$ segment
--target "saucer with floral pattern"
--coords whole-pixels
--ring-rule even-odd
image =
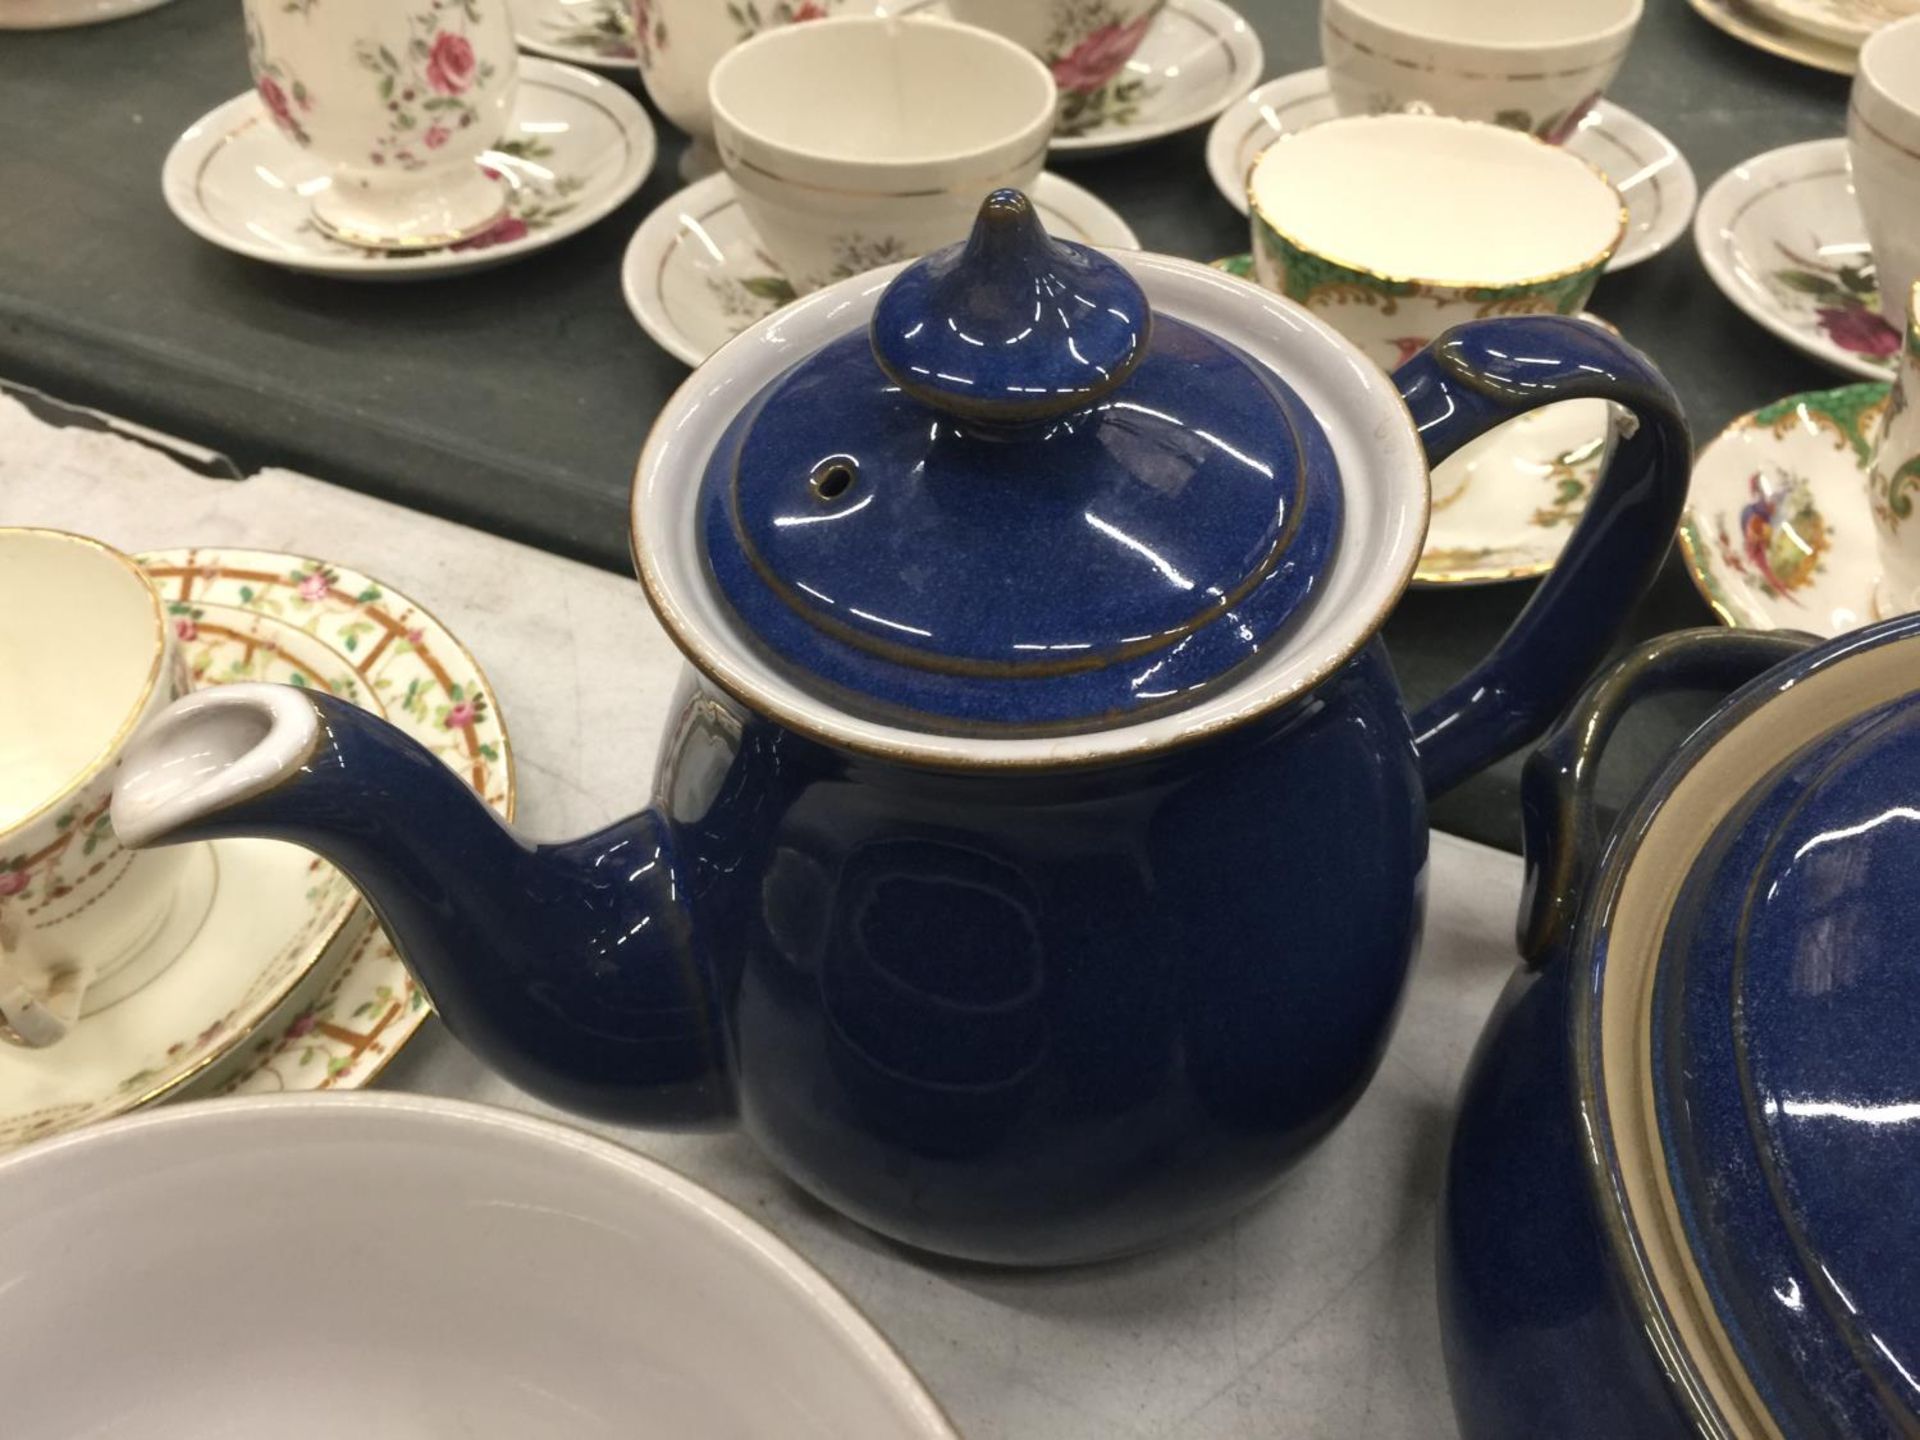
[[[640,226],[626,252],[620,280],[629,307],[643,329],[668,352],[689,365],[697,365],[721,345],[795,297],[794,289],[765,252],[736,198],[731,181],[722,173],[696,182],[661,204]],[[1138,248],[1138,238],[1116,212],[1089,192],[1053,174],[1042,173],[1031,194],[1043,224],[1054,237],[1106,248]]]
[[[1887,383],[1860,383],[1835,389],[1794,395],[1740,417],[1697,455],[1680,530],[1680,548],[1690,576],[1714,612],[1728,625],[1755,629],[1792,628],[1830,638],[1880,619],[1873,598],[1880,569],[1866,478],[1872,449],[1891,391]]]
[[[508,0],[517,43],[521,50],[574,64],[615,71],[636,71],[638,67],[633,27],[631,0]]]
[[[491,229],[451,247],[429,251],[386,252],[350,246],[320,231],[311,218],[311,196],[331,183],[325,166],[274,127],[259,96],[250,91],[227,102],[194,124],[174,143],[163,168],[164,197],[178,219],[198,235],[232,252],[299,271],[362,280],[405,280],[447,275],[498,265],[556,244],[596,222],[629,198],[643,184],[654,163],[657,139],[646,113],[632,94],[607,78],[548,60],[523,57],[512,119],[502,140],[476,162],[501,176],[511,190],[507,212]]]
[[[1694,171],[1674,144],[1651,124],[1604,98],[1587,113],[1565,148],[1603,172],[1620,193],[1628,211],[1627,233],[1606,270],[1618,272],[1658,255],[1685,234],[1698,197]],[[1337,115],[1326,70],[1315,67],[1268,82],[1238,102],[1216,121],[1208,137],[1207,160],[1210,174],[1221,194],[1243,214],[1248,212],[1248,177],[1261,152],[1282,135],[1298,131]]]
[[[1795,348],[1842,371],[1868,379],[1891,380],[1901,346],[1900,332],[1882,316],[1878,284],[1863,217],[1853,190],[1846,141],[1838,138],[1794,144],[1761,154],[1727,172],[1706,193],[1695,221],[1695,241],[1703,264],[1719,289],[1746,315]]]
[[[1127,62],[1116,72],[1090,71],[1077,51],[1050,59],[1064,102],[1049,153],[1058,160],[1107,155],[1207,124],[1240,101],[1261,79],[1266,61],[1259,37],[1242,15],[1220,0],[1168,0]],[[1094,35],[1081,48],[1099,49],[1099,37]]]
[[[388,942],[345,877],[308,852],[270,841],[214,841],[215,895],[209,914],[179,959],[144,989],[81,1020],[64,1041],[41,1051],[0,1047],[0,1151],[182,1093],[357,1087],[366,1083],[425,1019],[428,1007]],[[196,687],[261,679],[319,689],[359,703],[413,734],[505,815],[512,807],[512,758],[490,689],[474,661],[431,615],[378,581],[340,566],[275,553],[206,548],[152,553],[138,558],[158,588]]]

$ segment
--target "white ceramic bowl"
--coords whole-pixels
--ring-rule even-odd
[[[170,1108],[71,1134],[0,1160],[0,1407],[6,1440],[125,1435],[167,1440],[233,1435],[291,1437],[614,1437],[953,1440],[937,1408],[890,1346],[818,1272],[738,1210],[673,1172],[616,1146],[550,1123],[477,1106],[404,1095],[268,1097]]]

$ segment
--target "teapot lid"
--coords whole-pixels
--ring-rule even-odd
[[[1656,981],[1652,1027],[1654,1094],[1676,1197],[1714,1302],[1769,1406],[1787,1433],[1908,1434],[1920,1423],[1920,1029],[1920,732],[1920,692],[1868,709],[1818,737],[1753,785],[1695,860],[1669,922]]]
[[[707,566],[736,618],[778,665],[840,706],[913,728],[952,733],[1034,734],[1105,727],[1190,703],[1262,652],[1307,614],[1340,534],[1343,504],[1335,454],[1311,411],[1276,373],[1182,319],[1154,315],[1129,271],[1097,251],[1048,237],[1025,194],[1005,189],[986,198],[970,239],[907,267],[880,297],[867,332],[843,335],[805,356],[743,405],[706,463],[698,515]]]

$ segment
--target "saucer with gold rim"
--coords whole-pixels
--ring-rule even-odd
[[[1891,386],[1869,382],[1793,395],[1738,418],[1697,456],[1680,529],[1680,547],[1689,575],[1715,613],[1730,626],[1758,629],[1791,628],[1830,638],[1879,619],[1873,595],[1880,567],[1867,487],[1867,467]]]
[[[1879,29],[1917,13],[1911,0],[1753,0],[1756,9],[1792,30],[1821,41],[1855,51]]]
[[[524,57],[507,134],[475,163],[498,175],[509,190],[507,213],[489,230],[445,249],[383,252],[349,245],[322,232],[312,220],[312,196],[331,183],[326,166],[274,128],[259,97],[251,90],[216,107],[184,132],[166,156],[161,176],[165,200],[177,219],[202,238],[234,253],[302,272],[366,281],[418,279],[489,268],[551,246],[599,221],[633,195],[651,172],[658,146],[652,124],[638,100],[613,79],[549,60]]]
[[[1465,446],[1433,471],[1433,499],[1427,540],[1413,578],[1415,586],[1475,585],[1535,578],[1550,570],[1570,537],[1603,466],[1611,436],[1609,408],[1605,401],[1577,399],[1523,414]],[[1241,254],[1212,262],[1216,268],[1252,282],[1252,258]],[[1590,314],[1580,318],[1606,327],[1606,322]]]
[[[1890,379],[1897,364],[1901,332],[1883,318],[1875,264],[1853,183],[1846,139],[1839,137],[1793,144],[1761,153],[1731,168],[1707,190],[1694,223],[1695,242],[1703,265],[1719,290],[1752,320],[1808,356],[1867,380]]]
[[[569,63],[611,71],[637,71],[638,65],[631,14],[631,0],[509,0],[516,41],[522,51]]]
[[[726,342],[797,296],[792,286],[765,252],[726,175],[716,174],[695,182],[658,206],[638,228],[622,260],[621,284],[626,303],[643,330],[667,352],[693,367]],[[1032,200],[1051,236],[1103,248],[1138,248],[1138,239],[1120,215],[1090,192],[1050,172],[1043,172],[1032,189]],[[904,256],[883,256],[868,263],[877,264]]]
[[[1852,75],[1857,68],[1857,47],[1837,44],[1782,22],[1747,0],[1687,0],[1692,9],[1709,24],[1740,41],[1761,51],[1830,73]]]
[[[294,847],[258,841],[215,841],[212,848],[218,878],[212,909],[178,961],[140,991],[83,1019],[60,1045],[41,1051],[0,1049],[0,1151],[178,1094],[238,1090],[348,1088],[365,1084],[425,1019],[427,1006],[350,884],[324,862]],[[210,549],[157,552],[139,558],[159,588],[196,687],[240,680],[270,680],[322,689],[355,701],[407,729],[473,784],[503,814],[511,810],[511,758],[490,690],[473,660],[430,614],[378,582],[342,567],[275,553]]]

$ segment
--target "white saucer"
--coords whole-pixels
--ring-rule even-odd
[[[731,338],[794,297],[789,284],[765,255],[736,200],[730,180],[723,174],[702,179],[666,200],[640,225],[627,249],[620,278],[628,306],[644,330],[668,352],[689,365],[696,365]],[[1107,248],[1138,248],[1138,238],[1115,211],[1084,189],[1051,173],[1042,173],[1032,197],[1046,227],[1055,237]]]
[[[1264,50],[1256,33],[1244,18],[1221,0],[1168,0],[1120,77],[1102,92],[1103,104],[1057,129],[1049,153],[1060,159],[1103,155],[1149,142],[1208,123],[1242,99],[1258,83],[1265,68]]]
[[[1622,107],[1603,99],[1588,114],[1565,147],[1606,174],[1620,191],[1629,211],[1628,232],[1607,270],[1611,273],[1639,264],[1666,249],[1685,233],[1698,193],[1694,173],[1684,156],[1660,131]],[[1335,116],[1336,112],[1325,68],[1297,72],[1259,87],[1220,117],[1210,133],[1207,148],[1208,169],[1223,196],[1243,214],[1248,213],[1247,180],[1256,158],[1274,139]]]
[[[329,183],[325,167],[274,129],[253,91],[236,97],[205,116],[176,141],[163,166],[163,189],[173,214],[203,238],[236,253],[301,271],[366,280],[413,279],[494,266],[557,243],[594,223],[632,196],[653,166],[657,145],[651,123],[635,98],[613,81],[549,60],[528,58],[521,61],[518,96],[508,138],[480,161],[506,176],[514,189],[507,217],[489,234],[439,251],[394,253],[361,250],[324,236],[311,222],[310,196]]]
[[[1890,379],[1897,361],[1900,335],[1881,315],[1865,227],[1851,184],[1846,141],[1837,138],[1798,144],[1767,152],[1735,167],[1711,186],[1702,202],[1694,226],[1696,244],[1707,271],[1724,294],[1752,319],[1800,350],[1843,371],[1868,379]]]
[[[1832,390],[1795,395],[1739,418],[1697,456],[1680,531],[1681,548],[1689,573],[1708,604],[1729,625],[1754,629],[1793,628],[1831,637],[1877,620],[1873,594],[1880,568],[1865,479],[1871,448],[1888,395],[1888,384],[1863,383]]]
[[[30,30],[74,27],[108,22],[147,12],[166,4],[170,0],[0,0],[0,30]]]
[[[1689,4],[1704,20],[1729,35],[1762,51],[1831,73],[1850,75],[1857,69],[1857,49],[1809,35],[1768,15],[1747,0],[1689,0]]]
[[[583,66],[613,71],[638,71],[637,58],[632,36],[631,0],[508,0],[520,50]]]
[[[1877,30],[1916,13],[1916,7],[1898,0],[1752,0],[1754,7],[1768,17],[1805,36],[1856,51]]]

